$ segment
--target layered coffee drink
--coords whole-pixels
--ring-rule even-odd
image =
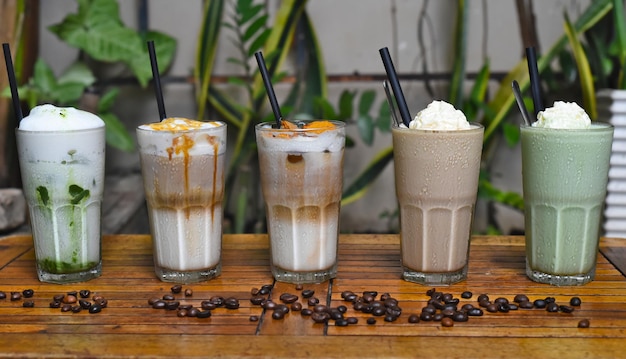
[[[221,122],[203,122],[180,118],[168,118],[159,123],[148,124],[140,126],[137,131],[144,185],[148,210],[151,233],[153,237],[155,270],[158,277],[164,281],[187,283],[210,279],[221,273],[221,245],[223,212],[222,205],[224,186],[224,159],[226,148],[226,125]]]
[[[276,280],[295,283],[306,283],[321,282],[336,276],[340,205],[343,179],[343,157],[345,142],[345,132],[344,123],[331,121],[318,121],[295,124],[284,120],[280,129],[274,129],[270,123],[257,125],[256,130],[261,176],[262,190],[266,205],[267,222],[271,248],[271,269]]]

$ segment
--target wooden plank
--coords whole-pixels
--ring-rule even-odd
[[[79,357],[118,356],[213,356],[332,357],[480,357],[561,356],[565,347],[570,357],[611,357],[621,355],[626,337],[626,279],[613,265],[614,254],[626,247],[622,240],[602,239],[596,280],[584,286],[572,287],[556,287],[532,282],[525,277],[523,237],[474,236],[470,253],[470,269],[467,281],[436,289],[459,297],[463,291],[472,291],[472,298],[460,299],[460,305],[470,303],[477,306],[476,297],[482,293],[511,300],[517,294],[527,294],[532,300],[553,297],[559,304],[567,304],[572,296],[579,296],[583,303],[571,313],[549,313],[543,309],[520,310],[503,313],[488,313],[447,329],[437,322],[408,323],[408,315],[419,314],[427,303],[429,287],[401,280],[399,240],[397,235],[341,235],[339,250],[339,273],[336,279],[321,284],[304,285],[302,289],[312,289],[323,304],[333,307],[347,306],[346,316],[356,317],[359,323],[343,327],[335,326],[335,321],[318,324],[292,310],[282,319],[271,319],[272,312],[250,302],[251,289],[273,283],[273,290],[266,296],[277,302],[282,293],[296,293],[304,308],[308,307],[300,289],[293,284],[275,283],[269,270],[268,240],[266,235],[224,235],[223,271],[221,276],[211,281],[182,286],[193,291],[192,296],[174,295],[182,303],[199,307],[203,301],[216,296],[238,298],[239,309],[216,308],[210,318],[179,318],[174,310],[153,309],[148,303],[148,299],[170,293],[171,283],[161,282],[154,276],[151,239],[148,235],[108,235],[103,237],[103,276],[88,282],[69,285],[57,285],[38,282],[34,271],[34,256],[30,236],[14,236],[0,239],[0,259],[6,263],[0,270],[0,291],[8,292],[34,289],[34,308],[24,308],[21,301],[0,300],[0,356],[75,356]],[[375,290],[398,300],[403,313],[396,322],[386,322],[379,316],[375,325],[365,324],[373,316],[356,310],[340,297],[345,289],[358,293]],[[64,312],[47,307],[54,294],[87,289],[108,299],[108,307],[98,314]],[[589,319],[592,327],[585,329],[577,328],[580,319]],[[250,321],[251,316],[259,317],[259,321]]]

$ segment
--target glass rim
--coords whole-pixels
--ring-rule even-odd
[[[533,131],[535,130],[539,131],[572,132],[581,132],[596,131],[600,131],[610,129],[614,129],[614,125],[604,122],[596,121],[592,121],[590,128],[560,128],[542,127],[538,127],[530,125],[524,124],[525,123],[520,124],[520,129],[529,129]]]
[[[141,126],[146,126],[152,123],[141,124],[136,127],[136,131],[139,131],[147,133],[175,134],[192,133],[206,131],[215,131],[224,130],[228,127],[226,122],[217,120],[218,121],[198,121],[201,122],[211,122],[220,124],[219,126],[187,129],[177,130],[176,129],[172,130],[168,129],[160,130],[156,130],[149,128],[141,128]]]
[[[294,129],[278,128],[274,128],[270,126],[276,124],[276,121],[268,121],[259,123],[255,124],[255,129],[263,131],[293,132],[303,132],[320,131],[320,128],[298,128]],[[335,128],[330,128],[325,130],[324,132],[329,131],[333,131],[345,128],[347,124],[343,121],[337,120],[331,120],[313,119],[311,120],[301,120],[296,122],[310,123],[317,121],[326,121],[330,122],[336,126]],[[270,125],[269,127],[265,126]]]
[[[413,129],[406,127],[402,127],[396,123],[392,121],[391,128],[392,129],[405,130],[416,131],[431,132],[444,133],[455,132],[474,131],[486,128],[481,123],[475,122],[469,122],[470,126],[473,126],[471,127],[466,129],[452,130],[430,129],[425,129],[419,128]]]
[[[104,124],[103,126],[88,128],[79,129],[59,130],[29,130],[21,129],[18,127],[15,128],[16,133],[33,134],[41,135],[56,134],[56,135],[63,134],[70,134],[90,132],[95,132],[99,131],[106,130],[106,126]]]

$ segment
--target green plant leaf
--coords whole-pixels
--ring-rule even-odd
[[[354,102],[353,102],[357,91],[343,90],[340,95],[338,107],[339,107],[339,113],[337,118],[343,120],[348,120],[352,118]]]
[[[264,29],[252,42],[248,50],[248,56],[251,57],[262,48],[267,41],[271,34],[271,29]]]
[[[64,106],[72,105],[76,103],[80,98],[84,92],[85,86],[83,83],[64,83],[56,86],[53,93],[55,102],[59,105]]]
[[[98,113],[99,117],[105,122],[106,132],[106,140],[109,145],[123,151],[130,152],[134,150],[134,142],[127,130],[125,128],[122,122],[113,113],[107,112],[109,113]]]
[[[104,93],[101,97],[98,103],[97,110],[98,113],[104,113],[109,112],[113,105],[118,95],[120,90],[117,88],[113,88]]]
[[[524,204],[523,197],[519,194],[514,192],[506,191],[501,190],[495,187],[492,183],[482,177],[479,181],[478,196],[480,198],[485,199],[503,204],[518,210],[523,211],[524,209]]]
[[[367,90],[362,93],[359,100],[358,111],[360,116],[368,115],[374,103],[376,96],[376,95],[375,91],[371,90]]]
[[[616,41],[615,41],[618,45],[618,55],[620,72],[619,70],[617,89],[626,89],[626,80],[624,72],[624,68],[626,65],[626,20],[624,11],[623,0],[613,0],[613,9],[615,30],[614,33]]]
[[[255,34],[264,27],[265,27],[267,20],[269,17],[269,15],[263,15],[254,20],[254,22],[249,25],[243,35],[242,39],[245,43],[246,42],[252,38]]]
[[[391,111],[387,102],[385,101],[380,104],[379,110],[378,117],[376,121],[376,127],[382,132],[389,132],[391,128],[391,122],[392,120],[391,115]]]
[[[85,86],[89,86],[95,83],[96,79],[91,70],[85,63],[78,61],[70,66],[57,80],[59,84],[70,83],[80,83]]]
[[[368,188],[372,185],[375,180],[382,172],[387,165],[393,158],[393,148],[390,146],[379,152],[362,173],[355,179],[353,183],[348,186],[342,195],[341,205],[344,206],[353,202],[362,197],[366,193]]]
[[[503,126],[503,134],[506,142],[510,147],[514,147],[519,141],[520,137],[520,130],[518,125],[514,125],[509,123],[504,123]]]
[[[465,65],[467,42],[467,23],[468,9],[467,0],[458,0],[457,5],[457,12],[455,28],[454,44],[455,52],[451,84],[450,82],[449,102],[455,106],[455,108],[462,108],[463,102],[463,86],[466,70]]]
[[[40,91],[42,93],[49,94],[53,92],[57,85],[57,82],[54,74],[51,68],[40,58],[36,62],[34,68],[34,77],[33,75],[34,84]]]
[[[583,104],[586,111],[591,119],[597,119],[597,113],[593,78],[586,55],[578,37],[575,29],[569,19],[567,13],[564,14],[565,20],[564,28],[575,58],[579,74],[579,78],[583,95]]]
[[[374,121],[370,115],[364,114],[366,115],[359,115],[357,119],[357,126],[361,138],[367,145],[371,145],[373,143],[374,135]]]
[[[315,108],[313,112],[313,117],[320,119],[336,119],[337,117],[335,113],[334,109],[332,105],[328,100],[324,98],[319,97],[314,100],[315,104]]]

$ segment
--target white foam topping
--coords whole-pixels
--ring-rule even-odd
[[[194,120],[189,119],[180,117],[171,117],[163,120],[159,122],[140,125],[139,128],[144,130],[163,131],[184,131],[198,129],[213,128],[218,127],[223,125],[223,123],[214,121],[210,122],[206,122]]]
[[[311,131],[264,131],[260,139],[265,142],[265,147],[271,151],[276,151],[294,153],[319,152],[327,151],[332,152],[336,152],[340,151],[344,148],[345,140],[342,129],[339,131],[334,129],[332,130],[327,130],[321,133],[315,133]],[[271,129],[271,124],[266,127]],[[293,134],[295,132],[298,134]]]
[[[19,124],[19,129],[29,131],[65,131],[91,129],[105,126],[104,122],[97,116],[89,112],[69,107],[59,107],[49,104],[45,104],[34,107],[30,112],[29,115],[21,120]]]
[[[444,101],[433,101],[424,109],[418,113],[409,125],[409,129],[434,130],[449,131],[470,129],[471,127],[462,111],[456,109],[450,104]]]
[[[169,118],[160,122],[147,124],[142,125],[138,127],[137,136],[138,143],[142,152],[165,157],[182,157],[186,155],[214,155],[215,153],[222,154],[226,152],[226,125],[221,122],[204,122],[182,118]]]
[[[578,104],[571,102],[556,101],[553,106],[544,110],[539,112],[537,117],[537,121],[532,124],[533,127],[551,128],[560,129],[588,129],[591,125],[591,120],[585,111]]]

